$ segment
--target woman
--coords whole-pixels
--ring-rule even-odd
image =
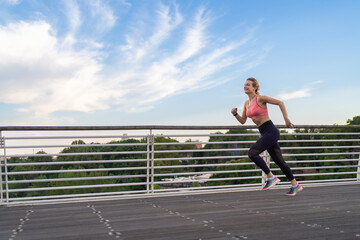
[[[291,183],[290,191],[284,195],[295,196],[299,191],[304,190],[302,186],[298,184],[293,175],[291,170],[283,158],[281,152],[278,142],[280,135],[279,131],[270,119],[268,115],[267,104],[273,104],[279,106],[284,118],[287,127],[293,128],[294,126],[289,119],[285,107],[284,103],[279,100],[265,96],[259,95],[259,84],[255,78],[248,78],[245,83],[244,88],[245,94],[248,94],[249,100],[245,102],[242,115],[240,116],[237,112],[237,108],[233,108],[231,112],[241,124],[245,123],[249,116],[258,127],[261,137],[249,150],[248,155],[251,160],[260,168],[265,172],[268,178],[263,190],[268,190],[280,182],[280,179],[273,175],[266,163],[259,155],[261,153],[267,150],[273,160],[281,169]]]

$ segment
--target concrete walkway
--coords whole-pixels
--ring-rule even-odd
[[[282,189],[276,189],[268,191],[254,191],[183,196],[111,201],[32,206],[8,207],[0,207],[0,239],[28,240],[51,239],[112,239],[135,240],[151,239],[156,240],[169,239],[173,240],[242,239],[286,240],[293,239],[360,239],[360,183],[351,185],[318,187],[307,187],[295,197],[288,197],[283,195],[286,190]]]

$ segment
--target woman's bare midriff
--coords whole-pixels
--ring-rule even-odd
[[[252,119],[255,124],[259,127],[264,123],[270,120],[269,116],[262,116],[264,117],[255,118],[257,119]]]

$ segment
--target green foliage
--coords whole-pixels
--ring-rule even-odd
[[[245,177],[257,176],[261,177],[261,172],[254,170],[257,169],[256,168],[255,164],[250,164],[248,165],[238,165],[220,166],[215,169],[218,171],[222,171],[243,170],[249,170],[251,171],[246,172],[230,173],[222,173],[212,174],[211,179],[223,178],[225,180],[221,181],[210,181],[209,184],[210,186],[221,185],[230,185],[241,184],[258,183],[262,181],[259,179],[252,179],[230,180],[226,180],[226,178],[230,178]],[[236,160],[235,159],[225,162],[229,164],[234,163],[249,163],[249,159],[240,159]]]
[[[216,132],[215,134],[219,134],[219,136],[212,136],[209,138],[209,142],[230,142],[228,143],[222,143],[220,144],[216,143],[206,144],[204,148],[209,150],[213,149],[217,150],[218,149],[243,149],[245,150],[227,151],[217,151],[205,152],[198,155],[201,157],[210,157],[219,156],[219,158],[212,159],[208,160],[203,160],[199,161],[200,164],[221,163],[225,163],[229,160],[220,157],[223,156],[229,156],[229,154],[234,155],[234,159],[237,156],[243,156],[247,155],[247,149],[254,143],[248,143],[248,141],[256,141],[258,138],[258,136],[227,136],[220,132]],[[224,134],[254,134],[255,132],[251,130],[239,129],[232,129]],[[241,141],[245,143],[229,143],[235,141]],[[212,168],[207,169],[211,170]]]
[[[39,156],[34,157],[30,157],[29,156],[28,161],[35,162],[51,162],[53,160],[51,156]],[[41,155],[41,154],[45,154],[43,155],[47,154],[47,153],[43,151],[38,151],[40,152],[35,153]]]
[[[192,185],[192,187],[201,187],[201,184],[198,182],[193,182]]]
[[[353,119],[348,119],[347,122],[348,125],[360,125],[360,116],[357,116],[353,117]]]

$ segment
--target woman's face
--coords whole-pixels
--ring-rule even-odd
[[[246,94],[255,93],[255,88],[253,86],[253,82],[249,80],[247,80],[244,85],[244,91]]]

